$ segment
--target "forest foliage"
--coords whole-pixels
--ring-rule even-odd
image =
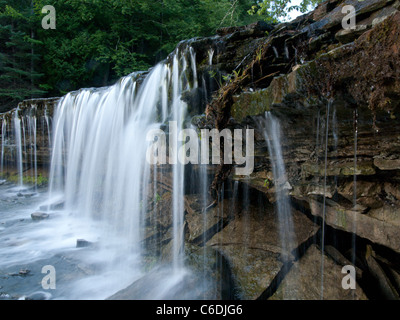
[[[282,14],[273,8],[270,0],[261,1],[253,0],[47,0],[0,0],[0,113],[13,108],[21,100],[37,97],[60,96],[70,91],[85,87],[94,87],[110,85],[120,77],[135,71],[146,70],[166,57],[175,47],[179,41],[193,37],[210,36],[220,27],[244,25],[262,19],[277,19]],[[47,15],[41,12],[44,5],[52,5],[56,10],[56,29],[43,29],[41,21]]]

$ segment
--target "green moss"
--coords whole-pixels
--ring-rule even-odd
[[[157,204],[160,200],[161,202],[162,198],[157,192],[154,199],[154,203]]]
[[[328,166],[326,171],[327,176],[344,176],[363,175],[374,175],[376,172],[371,161],[359,162],[355,170],[354,165],[352,162],[341,164],[337,164],[333,163]],[[302,172],[304,176],[325,176],[325,168],[316,164],[310,163],[306,163],[302,165]]]
[[[345,166],[340,170],[340,174],[345,176],[356,175],[374,175],[376,172],[372,165],[373,164],[369,162],[366,162],[362,163],[357,163],[357,165],[355,169],[353,164],[349,164]]]
[[[336,214],[336,222],[335,224],[340,227],[341,227],[346,230],[347,225],[347,221],[345,211],[342,209],[337,209]]]
[[[253,115],[258,115],[264,113],[265,111],[269,111],[272,99],[269,90],[260,90],[255,92],[247,92],[243,93],[238,97],[237,97],[235,102],[232,107],[232,114],[237,121],[242,121],[246,116]]]
[[[32,176],[23,176],[23,184],[26,185],[32,185],[43,186],[47,185],[49,181],[47,177],[45,177],[41,174],[39,174],[36,179]],[[7,180],[13,183],[19,183],[20,179],[18,174],[11,174],[6,177]]]

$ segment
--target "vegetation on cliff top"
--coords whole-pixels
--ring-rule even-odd
[[[287,18],[292,11],[296,10],[304,13],[314,8],[317,4],[322,2],[322,0],[301,0],[297,1],[285,0],[263,0],[252,6],[248,13],[251,15],[256,15],[263,16],[267,21],[272,22],[277,22],[283,18]]]
[[[57,96],[82,87],[103,86],[111,84],[120,77],[135,71],[147,69],[166,57],[175,47],[179,41],[193,37],[214,35],[218,27],[248,24],[260,18],[247,14],[248,9],[255,4],[256,0],[172,0],[138,1],[110,0],[104,1],[92,0],[0,0],[0,113],[12,108],[21,100],[34,97]],[[56,10],[56,29],[42,29],[42,19],[47,15],[42,13],[42,8],[46,5],[52,5]]]

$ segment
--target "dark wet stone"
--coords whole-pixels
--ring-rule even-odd
[[[76,247],[79,248],[85,247],[89,247],[93,245],[93,243],[84,239],[77,239]]]
[[[42,212],[34,212],[36,213],[32,213],[31,216],[32,220],[38,221],[40,220],[44,220],[49,218],[49,214]]]

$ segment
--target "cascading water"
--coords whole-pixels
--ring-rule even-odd
[[[292,216],[292,211],[288,192],[291,187],[288,181],[283,156],[281,130],[279,119],[272,115],[270,111],[265,112],[265,119],[263,120],[264,136],[267,143],[274,182],[276,204],[275,202],[275,209],[277,216],[277,223],[278,223],[281,251],[281,259],[284,264],[283,268],[286,273],[291,262],[299,257],[295,248],[296,238]],[[284,298],[296,299],[296,283],[292,282],[285,290],[283,293]]]
[[[5,147],[7,131],[7,120],[5,119],[2,120],[1,131],[1,162],[0,173],[1,177],[3,177],[5,161],[4,156],[5,158]]]
[[[280,239],[283,255],[285,259],[289,258],[295,252],[291,252],[291,246],[295,240],[290,202],[288,192],[289,186],[282,152],[281,141],[281,130],[279,120],[268,111],[265,115],[265,131],[264,129],[265,140],[267,141],[270,158],[274,180],[276,199],[276,210],[278,217]]]
[[[22,141],[21,132],[22,134],[21,125],[21,120],[18,115],[18,108],[14,113],[14,117],[13,119],[14,123],[15,135],[15,139],[17,154],[18,175],[19,179],[18,180],[19,187],[23,187],[23,168],[22,147]]]
[[[134,73],[121,79],[113,86],[95,89],[84,89],[69,93],[57,102],[51,118],[46,105],[39,108],[33,103],[16,109],[8,119],[2,116],[1,133],[2,140],[1,167],[3,173],[7,163],[17,164],[18,182],[21,187],[28,171],[33,176],[31,181],[38,193],[31,202],[36,208],[25,208],[21,216],[37,212],[51,217],[37,225],[37,229],[30,229],[28,225],[17,226],[5,235],[5,247],[0,249],[7,257],[0,265],[0,269],[13,265],[50,259],[61,252],[96,270],[93,274],[80,279],[79,272],[73,281],[64,282],[53,298],[60,299],[103,299],[145,277],[151,278],[147,284],[148,294],[141,293],[136,297],[149,299],[210,297],[198,292],[194,294],[181,289],[191,272],[184,262],[184,221],[185,165],[181,160],[186,156],[180,153],[186,138],[183,128],[187,125],[187,103],[182,98],[182,94],[196,89],[198,85],[196,66],[196,52],[183,42],[168,59],[152,68],[148,74]],[[149,147],[154,141],[148,141],[148,133],[153,130],[163,130],[168,127],[170,131],[164,132],[168,139],[168,165],[149,163],[147,158]],[[48,197],[43,201],[43,190],[37,190],[38,176],[42,145],[47,145],[51,150],[49,174]],[[163,238],[163,244],[157,244],[160,252],[156,253],[147,247],[147,238],[154,239],[156,226],[151,225],[151,221],[158,223],[157,218],[152,212],[159,211],[159,215],[170,216],[171,224],[166,234],[162,228],[158,228],[156,234],[170,238]],[[205,208],[208,201],[208,165],[201,165],[200,174],[202,201]],[[171,212],[162,212],[155,206],[165,192],[170,193]],[[76,248],[80,243],[92,244],[95,248],[87,252],[83,260]],[[12,244],[15,238],[30,245],[20,247]],[[161,261],[154,254],[162,254],[162,265],[154,265],[154,259]],[[206,287],[208,283],[204,276],[204,282],[199,287]]]
[[[34,184],[35,189],[37,192],[37,178],[38,174],[37,159],[37,135],[36,137],[37,131],[37,120],[35,115],[32,116],[27,118],[28,122],[28,128],[29,136],[33,138],[30,147],[31,147],[30,156],[30,161],[33,165],[32,179]]]
[[[182,91],[197,88],[197,79],[194,49],[188,48],[181,52],[175,52],[171,64],[159,63],[149,74],[139,87],[136,73],[122,79],[113,86],[96,90],[86,89],[67,94],[58,104],[53,120],[53,149],[50,174],[50,203],[60,198],[65,199],[65,211],[76,217],[98,221],[103,230],[99,240],[100,247],[109,245],[109,239],[116,235],[123,239],[124,247],[116,255],[116,261],[122,256],[128,254],[140,262],[145,253],[142,241],[144,236],[143,232],[147,210],[148,184],[156,179],[158,166],[149,164],[146,160],[146,153],[149,146],[146,134],[153,129],[160,129],[168,120],[177,124],[170,131],[169,160],[172,165],[172,219],[173,223],[172,250],[172,263],[173,273],[177,275],[184,273],[183,266],[184,165],[178,160],[178,134],[183,127],[186,114],[186,103],[181,100]],[[107,238],[107,244],[102,243],[103,238]],[[137,263],[138,274],[141,266]],[[153,193],[158,193],[154,187]]]
[[[1,176],[17,182],[19,189],[28,189],[33,186],[35,192],[38,192],[38,178],[41,173],[42,164],[48,161],[44,158],[43,153],[38,152],[38,148],[50,148],[50,141],[46,138],[50,136],[50,130],[48,125],[45,125],[45,118],[42,114],[38,114],[37,106],[33,103],[28,106],[20,106],[8,114],[4,114],[0,119],[1,123]],[[38,133],[42,132],[43,139],[39,143],[37,135]]]

